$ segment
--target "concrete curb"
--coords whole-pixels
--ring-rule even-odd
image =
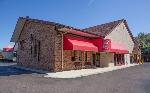
[[[108,72],[112,71],[126,68],[138,65],[140,64],[129,64],[131,65],[119,66],[110,67],[102,68],[92,69],[88,69],[74,70],[60,72],[50,73],[46,73],[48,74],[44,77],[58,78],[76,78],[86,76],[97,74]]]
[[[13,66],[17,64],[18,63],[4,63],[0,62],[0,66]]]

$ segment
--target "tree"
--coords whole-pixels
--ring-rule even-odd
[[[148,46],[148,37],[149,39],[148,34],[146,34],[142,32],[138,34],[138,40],[140,44],[140,47],[143,48],[147,48]]]
[[[145,57],[146,55],[146,61],[147,59],[150,60],[150,33],[145,33],[141,32],[140,34],[139,32],[137,39],[140,45],[141,49],[142,56]]]

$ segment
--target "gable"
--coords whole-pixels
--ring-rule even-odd
[[[131,35],[131,32],[129,32],[129,29],[128,29],[126,24],[123,22],[119,25],[111,32],[104,38],[107,39],[111,39],[112,45],[113,43],[116,44],[120,45],[120,44],[124,46],[129,52],[130,53],[132,53],[134,45],[134,42]],[[112,46],[113,48],[113,45]]]

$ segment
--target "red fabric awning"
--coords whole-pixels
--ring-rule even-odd
[[[129,52],[123,43],[117,42],[112,42],[111,47],[111,51],[116,51],[116,53],[129,53]]]
[[[64,50],[75,50],[88,51],[93,51],[98,52],[98,47],[93,44],[91,40],[85,39],[74,37],[68,36],[64,36]]]
[[[109,49],[111,50],[106,50],[103,52],[109,52],[122,54],[128,54],[130,52],[126,50],[114,49]]]
[[[110,52],[119,53],[123,53],[124,54],[129,53],[129,52],[125,46],[121,43],[117,42],[111,42],[110,45],[111,43],[110,48],[110,49],[104,51],[106,52]]]

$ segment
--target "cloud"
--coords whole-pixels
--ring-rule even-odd
[[[91,6],[94,2],[96,0],[91,0],[88,2],[88,6]]]

